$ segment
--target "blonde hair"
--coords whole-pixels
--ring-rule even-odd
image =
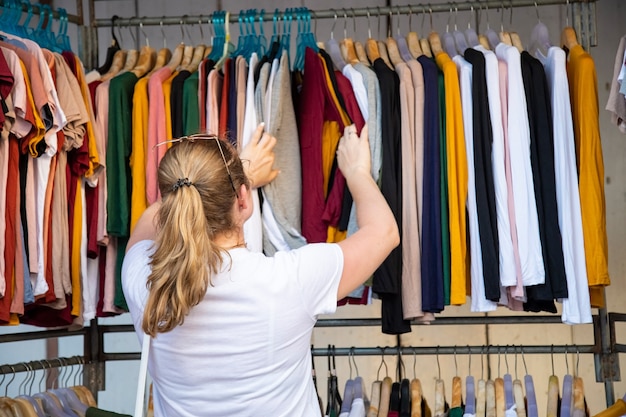
[[[161,161],[158,172],[158,180],[162,202],[157,214],[158,233],[155,242],[155,251],[151,259],[151,271],[147,283],[149,293],[144,312],[142,327],[145,333],[153,337],[160,332],[167,332],[182,324],[190,309],[202,300],[208,288],[211,274],[217,273],[223,262],[222,248],[215,244],[215,236],[235,232],[237,226],[233,223],[232,208],[239,188],[244,184],[249,187],[249,183],[244,173],[241,161],[231,145],[215,137],[204,136],[181,141],[170,148]]]

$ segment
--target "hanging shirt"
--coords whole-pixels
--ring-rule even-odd
[[[450,303],[454,305],[464,304],[466,297],[466,278],[468,266],[466,239],[466,217],[465,208],[467,196],[467,165],[461,97],[457,67],[447,54],[441,52],[436,58],[439,68],[443,71],[445,86],[446,139],[447,179],[450,244],[451,285],[450,298]]]
[[[219,70],[214,69],[209,72],[207,79],[206,115],[207,133],[215,135],[218,135],[219,131],[220,106],[221,100],[223,77]]]
[[[438,72],[435,61],[423,55],[417,58],[422,66],[424,79],[424,141],[423,194],[421,262],[422,288],[422,308],[424,312],[441,312],[444,307],[443,282],[443,261],[441,235],[440,162],[440,127],[438,77]]]
[[[581,204],[576,166],[576,155],[571,107],[567,80],[565,51],[557,47],[553,47],[548,50],[548,55],[538,57],[544,64],[550,98],[553,120],[554,157],[558,219],[562,237],[562,244],[568,293],[568,298],[562,300],[562,321],[569,324],[584,323],[590,323],[592,319],[588,284],[582,221]]]
[[[599,118],[597,81],[594,60],[580,45],[576,45],[569,52],[569,58],[567,62],[567,72],[571,99],[579,181],[579,186],[588,282],[590,287],[591,305],[595,307],[604,307],[603,287],[611,284],[608,270],[608,242],[606,230],[606,205],[604,189],[604,166],[599,126]]]
[[[532,169],[540,231],[541,243],[546,276],[545,284],[528,288],[529,298],[544,300],[562,299],[568,297],[561,233],[558,222],[558,213],[556,193],[556,185],[552,111],[545,73],[543,66],[537,59],[531,56],[528,52],[524,51],[521,56],[521,66],[527,102],[531,140],[530,144]],[[543,290],[544,294],[536,293]]]
[[[156,152],[149,145],[150,104],[148,100],[148,92],[149,76],[139,79],[135,86],[133,95],[132,118],[132,142],[129,162],[131,177],[131,206],[130,231],[132,232],[139,219],[149,204],[147,196],[146,174],[147,170],[146,162],[149,154]]]
[[[146,153],[146,193],[148,204],[152,204],[158,200],[159,196],[157,173],[159,163],[168,148],[164,145],[158,146],[156,145],[167,140],[165,116],[165,100],[163,90],[163,82],[171,76],[171,69],[166,66],[151,74],[148,83],[149,110],[148,117],[148,139]]]
[[[531,142],[526,99],[521,69],[520,54],[517,48],[501,43],[496,48],[497,57],[506,62],[508,74],[507,80],[508,96],[508,103],[500,103],[507,106],[508,120],[508,139],[511,163],[511,170],[519,255],[520,257],[523,283],[527,286],[545,283],[545,271],[542,255],[542,248],[539,230],[539,224],[530,154]],[[516,283],[514,271],[511,279],[506,281]],[[500,278],[505,282],[506,275]]]
[[[624,68],[626,51],[626,36],[623,36],[620,40],[617,50],[611,87],[608,100],[605,109],[611,113],[611,122],[618,127],[622,133],[626,134],[626,97],[620,90],[620,85],[624,84],[623,79],[620,83],[619,79],[618,79],[623,68]]]
[[[185,81],[191,76],[191,72],[187,70],[182,70],[173,78],[171,86],[170,105],[170,111],[172,122],[172,137],[178,138],[184,135],[184,122],[183,99]]]

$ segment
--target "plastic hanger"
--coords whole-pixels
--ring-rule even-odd
[[[294,63],[294,68],[301,71],[304,68],[304,64],[306,49],[310,48],[316,52],[318,52],[318,48],[316,43],[315,36],[311,31],[311,12],[306,8],[301,8],[299,12],[301,17],[302,32],[298,34],[297,49],[297,54]]]
[[[466,401],[464,413],[467,414],[475,414],[476,406],[476,402],[475,383],[474,378],[472,374],[471,367],[471,350],[468,345],[468,374],[465,381]]]
[[[528,417],[538,417],[538,410],[535,390],[532,376],[528,374],[527,366],[525,360],[523,349],[521,347],[521,354],[525,371],[524,381],[524,385],[526,394],[526,408]]]
[[[513,389],[513,381],[512,376],[509,371],[508,356],[508,345],[505,349],[504,355],[506,368],[506,373],[503,378],[504,382],[504,391],[505,409],[510,410],[515,404]]]
[[[509,31],[509,35],[513,46],[515,46],[521,54],[521,52],[525,50],[524,49],[521,39],[518,33],[514,31]],[[509,25],[512,26],[513,20],[513,0],[510,0],[510,20]]]
[[[33,15],[33,11],[32,6],[28,0],[22,0],[20,4],[20,10],[22,10],[25,6],[27,10],[27,15],[24,22],[20,24],[18,19],[18,23],[16,26],[16,30],[18,31],[17,35],[24,38],[30,39],[32,30],[29,27],[29,25]],[[63,9],[58,9],[61,10]]]
[[[401,63],[405,63],[400,54],[399,48],[396,40],[392,36],[392,28],[391,23],[388,29],[388,34],[385,46],[387,51],[388,59],[393,68],[394,68]],[[389,13],[390,22],[393,23],[393,16],[391,10]]]
[[[506,409],[504,380],[501,375],[500,367],[501,363],[501,356],[500,347],[497,348],[498,356],[498,371],[496,379],[494,380],[495,396],[495,408],[497,416],[501,416],[505,415],[505,411]]]
[[[484,368],[485,370],[484,361],[484,345],[481,349],[481,376],[476,385],[476,417],[482,417],[486,416],[486,382],[484,379]]]
[[[586,404],[585,399],[583,379],[579,375],[579,352],[577,348],[576,355],[576,363],[574,376],[573,389],[573,395],[574,399],[573,406],[574,413],[576,413],[576,410],[581,411],[580,415],[586,413]]]
[[[450,12],[448,16],[448,20],[446,24],[446,31],[441,35],[440,40],[446,53],[451,57],[458,55],[458,50],[457,52],[454,36],[450,31],[449,22],[450,19],[453,14],[452,11],[452,7],[450,7]],[[455,29],[456,27],[456,21],[455,23]],[[435,57],[437,54],[435,52]],[[431,46],[432,49],[432,43]]]
[[[398,17],[397,30],[397,34],[395,39],[397,44],[400,55],[403,61],[408,62],[413,60],[414,58],[409,50],[408,45],[406,38],[401,35],[400,30],[400,8],[398,7],[397,11]],[[409,15],[409,19],[412,17]]]
[[[279,22],[280,18],[280,10],[276,7],[273,17],[273,33],[270,39],[269,44],[269,49],[267,53],[267,57],[269,61],[273,60],[276,55],[277,55],[280,48],[280,36],[279,32],[280,28]]]
[[[549,377],[548,386],[547,413],[545,414],[550,417],[558,415],[558,408],[560,400],[559,395],[559,378],[555,375],[554,366],[554,355],[553,348],[552,346],[551,355],[552,371],[552,375]]]
[[[441,369],[439,359],[439,347],[437,347],[436,357],[437,363],[438,372],[438,376],[435,382],[435,391],[434,416],[442,416],[446,410],[445,385],[444,381],[441,377]]]
[[[550,43],[550,34],[548,31],[548,27],[541,20],[539,16],[539,9],[537,6],[537,2],[535,2],[535,11],[537,14],[537,23],[530,34],[530,45],[528,48],[528,52],[535,56],[539,53],[545,56],[552,45]]]
[[[501,29],[499,34],[498,36],[500,40],[500,42],[504,43],[507,45],[512,46],[512,42],[511,37],[509,32],[504,30],[503,22],[504,20],[504,12],[505,8],[504,5],[504,1],[502,0],[501,3],[501,26],[500,24]],[[495,45],[491,45],[494,47],[495,49]],[[512,16],[512,11],[511,13],[511,18]]]
[[[280,40],[280,47],[277,55],[278,57],[282,56],[283,51],[287,51],[289,66],[291,61],[290,57],[291,41],[291,30],[293,19],[293,8],[287,8],[283,14],[283,33]]]
[[[104,63],[101,67],[97,68],[97,72],[101,74],[107,73],[113,63],[113,59],[115,54],[121,49],[114,30],[115,26],[115,20],[119,18],[116,14],[111,19],[111,36],[112,40],[111,44],[107,49]]]
[[[515,362],[515,379],[513,382],[513,392],[514,402],[516,407],[516,411],[519,412],[519,415],[526,416],[526,404],[523,390],[523,386],[521,381],[518,377],[518,367],[517,352],[514,346]]]
[[[415,59],[423,54],[419,41],[419,37],[417,32],[412,31],[412,9],[409,5],[409,32],[407,35],[407,44],[412,57]]]
[[[349,354],[348,360],[350,371],[350,375],[345,384],[344,389],[344,394],[340,411],[340,414],[349,413],[351,409],[352,403],[355,397],[355,389],[356,381],[352,377],[352,369],[351,354]]]
[[[569,25],[569,0],[567,0],[566,7],[566,24],[561,34],[561,45],[569,51],[578,45],[577,37],[574,28]]]
[[[562,397],[560,411],[560,417],[570,417],[573,410],[573,377],[569,371],[569,365],[567,357],[567,347],[564,354],[566,366],[566,374],[563,379],[562,388]]]
[[[500,43],[500,39],[497,33],[490,27],[489,18],[489,10],[488,5],[486,5],[487,27],[485,34],[486,41],[488,42],[489,49],[495,50],[495,47]],[[483,44],[483,42],[480,43]]]
[[[336,69],[340,71],[345,67],[346,63],[341,53],[340,47],[338,42],[334,37],[334,31],[337,20],[337,14],[335,10],[334,15],[334,19],[329,40],[325,44],[327,51]]]
[[[473,19],[474,13],[474,9],[472,4],[471,9],[470,21],[468,21],[468,26],[466,30],[465,31],[465,37],[467,41],[469,47],[474,47],[478,45],[480,43],[479,40],[476,30],[471,27],[471,19]],[[458,43],[457,46],[458,48]]]
[[[455,4],[455,15],[454,30],[453,35],[456,48],[459,54],[463,54],[465,50],[469,47],[465,34],[458,29],[457,26],[458,8]],[[469,24],[468,27],[469,30]]]

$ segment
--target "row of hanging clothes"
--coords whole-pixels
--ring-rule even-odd
[[[108,139],[107,162],[108,199],[115,201],[115,211],[109,209],[105,233],[117,240],[118,254],[142,211],[158,198],[155,171],[165,149],[154,147],[159,142],[198,130],[228,137],[240,149],[260,122],[278,139],[276,165],[283,173],[255,196],[255,216],[244,225],[249,249],[272,255],[310,242],[338,242],[357,228],[351,199],[333,153],[346,125],[354,123],[359,131],[368,123],[373,177],[380,185],[402,231],[402,242],[374,275],[371,287],[363,287],[341,303],[368,303],[373,293],[382,300],[383,333],[410,332],[410,319],[430,321],[448,305],[461,305],[471,294],[471,311],[488,312],[502,305],[514,310],[557,312],[555,300],[563,303],[563,322],[574,324],[591,322],[591,306],[603,306],[603,287],[609,285],[602,157],[597,116],[595,70],[592,58],[577,42],[572,28],[563,29],[562,47],[551,46],[546,26],[539,19],[526,51],[518,35],[488,28],[480,35],[472,28],[439,34],[433,30],[425,39],[414,32],[378,41],[370,36],[363,44],[350,38],[336,40],[333,29],[327,42],[316,42],[306,8],[275,15],[273,37],[267,42],[255,10],[241,11],[238,47],[228,44],[228,18],[218,12],[212,17],[216,34],[210,54],[189,70],[180,65],[180,56],[192,57],[192,47],[165,66],[124,72],[97,86],[97,120]],[[292,16],[298,24],[294,60],[290,56]],[[116,289],[116,307],[124,308],[123,295]]]
[[[394,379],[390,375],[382,347],[382,358],[375,380],[369,386],[360,375],[354,354],[349,355],[350,372],[343,389],[339,386],[333,344],[328,349],[328,385],[325,408],[320,398],[321,414],[328,417],[409,417],[448,416],[453,417],[470,416],[483,417],[493,415],[503,416],[534,417],[541,415],[564,417],[582,417],[590,415],[585,396],[583,379],[578,376],[578,354],[572,374],[565,356],[567,370],[561,381],[554,371],[554,359],[552,355],[552,373],[548,378],[548,388],[546,393],[536,392],[533,376],[528,373],[522,346],[520,351],[526,373],[521,379],[518,375],[518,362],[517,347],[514,347],[515,361],[513,374],[509,373],[508,346],[502,354],[506,367],[505,374],[501,373],[501,348],[498,352],[497,376],[485,378],[485,355],[481,353],[481,373],[479,378],[472,373],[470,357],[468,374],[464,377],[460,375],[456,357],[456,348],[454,355],[455,375],[450,386],[450,391],[446,394],[446,383],[441,377],[441,366],[437,355],[438,374],[430,388],[423,378],[418,377],[417,360],[414,353],[412,377],[406,374],[402,355],[398,360],[399,376]],[[545,412],[539,409],[537,400],[540,395],[546,395]],[[485,353],[494,352],[492,347],[485,347]],[[380,375],[384,367],[385,376]],[[463,354],[463,347],[458,351]],[[353,370],[357,373],[353,378]]]
[[[620,39],[617,50],[614,67],[614,71],[608,100],[605,109],[611,113],[611,122],[618,128],[621,133],[626,134],[626,84],[624,80],[626,77],[626,34]]]
[[[167,147],[155,145],[171,138],[200,131],[226,136],[239,148],[245,146],[259,123],[277,138],[275,167],[282,171],[276,180],[254,194],[255,215],[244,225],[248,249],[271,254],[313,242],[338,242],[357,228],[351,197],[335,161],[335,149],[345,126],[354,123],[359,131],[368,123],[373,173],[402,230],[402,243],[375,273],[372,282],[340,302],[368,304],[374,295],[382,300],[383,333],[410,332],[410,320],[430,321],[448,305],[461,305],[471,296],[471,311],[491,311],[502,305],[518,310],[557,312],[554,300],[562,301],[564,323],[590,323],[590,307],[603,304],[602,287],[610,283],[608,276],[602,158],[597,120],[595,73],[593,61],[578,43],[570,27],[563,32],[570,60],[562,48],[550,45],[544,24],[538,23],[530,50],[519,53],[520,37],[487,29],[484,35],[473,29],[420,36],[415,31],[381,40],[335,39],[333,30],[325,43],[316,39],[307,8],[274,13],[272,36],[267,40],[258,10],[240,11],[240,35],[235,45],[230,42],[229,12],[215,12],[211,18],[214,35],[210,45],[186,39],[173,50],[151,48],[148,42],[139,50],[121,48],[115,37],[104,66],[85,74],[74,54],[75,70],[53,79],[46,53],[60,48],[35,37],[9,12],[1,17],[13,18],[2,36],[33,49],[33,54],[15,59],[11,76],[32,85],[35,72],[45,73],[48,96],[36,104],[46,140],[19,140],[35,131],[35,127],[7,142],[10,167],[7,183],[22,197],[6,200],[6,241],[16,243],[4,246],[4,296],[0,305],[0,320],[50,326],[66,325],[126,311],[119,273],[128,236],[145,208],[159,198],[155,171]],[[37,70],[14,76],[26,60]],[[71,124],[62,114],[80,114]],[[53,74],[65,68],[59,58]]]
[[[93,394],[80,381],[83,375],[82,368],[83,362],[82,358],[74,357],[70,358],[61,358],[9,365],[2,365],[9,368],[14,372],[4,373],[0,382],[0,392],[5,393],[0,398],[0,416],[5,417],[111,417],[124,415],[114,413],[98,408]],[[26,372],[19,372],[23,377],[17,378],[18,372],[14,371],[16,367],[25,368]],[[9,391],[16,393],[9,396]]]

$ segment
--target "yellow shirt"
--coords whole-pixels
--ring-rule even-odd
[[[98,149],[98,141],[93,126],[93,122],[95,119],[90,93],[86,82],[82,64],[78,57],[76,57],[77,79],[81,89],[81,93],[86,108],[89,114],[89,119],[86,124],[88,139],[87,143],[88,147],[89,162],[89,166],[85,176],[87,178],[96,178],[103,168],[101,162],[100,153]]]
[[[440,52],[436,57],[437,64],[444,74],[445,96],[446,149],[447,167],[448,207],[450,242],[451,279],[450,284],[450,304],[455,305],[465,304],[466,300],[466,289],[468,265],[466,234],[466,213],[465,208],[468,190],[468,173],[460,90],[458,74],[456,65],[445,52]]]
[[[82,313],[82,300],[81,277],[81,249],[83,208],[82,203],[84,189],[82,185],[82,179],[78,178],[76,188],[76,195],[74,203],[74,218],[69,220],[73,222],[73,233],[70,237],[73,242],[72,247],[70,268],[72,287],[72,304],[71,315],[79,317]]]
[[[133,128],[132,137],[132,148],[129,161],[132,181],[130,223],[130,228],[131,234],[140,217],[148,206],[148,202],[146,194],[146,161],[148,137],[148,117],[149,113],[148,90],[148,77],[144,77],[136,83],[133,96],[133,103],[132,124]]]
[[[596,71],[593,59],[579,44],[570,49],[567,69],[571,99],[577,162],[579,174],[579,186],[586,264],[589,286],[594,287],[610,285],[608,269],[608,242],[606,228],[606,207],[604,187],[604,167],[599,125],[599,114]],[[592,307],[605,305],[602,288],[590,288]]]

